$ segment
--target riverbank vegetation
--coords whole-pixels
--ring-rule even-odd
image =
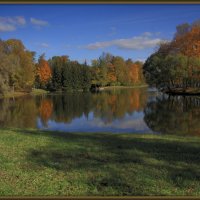
[[[5,94],[0,94],[0,99],[7,98],[12,98],[24,96],[29,95],[38,95],[45,94],[49,93],[49,91],[41,89],[32,88],[31,92],[26,92],[28,91],[23,92],[22,90],[22,92],[18,91],[10,91],[3,93]]]
[[[34,57],[35,53],[30,51],[26,50],[23,44],[20,40],[11,39],[4,41],[0,41],[0,60],[1,58],[0,67],[0,94],[3,94],[16,91],[21,92],[29,92],[31,89],[34,83],[34,79],[35,75],[34,70],[35,69],[34,62]]]
[[[165,42],[160,45],[157,51],[148,58],[145,63],[143,68],[144,70],[144,75],[148,84],[156,86],[156,87],[165,91],[179,93],[195,93],[200,93],[200,39],[200,21],[197,21],[191,24],[185,23],[178,26],[174,37],[171,41]]]
[[[26,49],[22,41],[15,39],[11,39],[4,41],[0,40],[0,56],[1,60],[0,67],[0,95],[3,95],[15,92],[31,92],[32,88],[43,89],[50,91],[88,90],[92,88],[112,86],[131,86],[147,84],[155,86],[163,91],[172,93],[195,94],[200,93],[200,34],[200,22],[198,21],[191,24],[185,23],[178,26],[174,38],[170,41],[163,42],[159,45],[158,50],[149,57],[144,64],[139,61],[134,61],[130,59],[125,60],[119,56],[114,56],[109,53],[104,53],[97,59],[92,60],[90,66],[86,61],[81,64],[75,60],[70,60],[67,55],[59,56],[54,56],[46,61],[44,53],[36,61],[36,53]]]
[[[112,86],[129,86],[140,85],[145,83],[143,76],[142,69],[142,62],[133,62],[130,58],[126,61],[121,57],[112,55],[108,53],[104,53],[98,58],[100,59],[93,60],[90,67],[87,63],[81,64],[76,61],[71,61],[68,56],[55,56],[45,62],[44,55],[40,57],[37,65],[36,87],[46,89],[52,91],[56,91],[85,90],[89,90],[93,86],[103,87]]]
[[[31,129],[1,129],[0,142],[1,149],[0,154],[1,165],[0,196],[16,196],[20,195],[39,196],[53,195],[81,196],[134,196],[157,195],[180,196],[184,195],[195,196],[200,196],[200,160],[199,156],[200,146],[200,138],[196,137],[185,137],[164,135],[126,134],[92,133],[84,133],[50,132],[42,131]]]
[[[22,41],[15,39],[10,39],[5,41],[1,40],[0,43],[0,56],[1,60],[0,67],[0,96],[6,96],[16,94],[16,92],[27,93],[31,93],[32,88],[48,90],[49,91],[59,91],[82,90],[89,90],[92,85],[100,87],[103,86],[131,86],[145,83],[144,80],[142,70],[142,63],[138,61],[134,62],[130,59],[125,61],[122,57],[112,55],[108,53],[104,53],[97,59],[92,61],[91,66],[86,63],[81,64],[77,61],[70,60],[68,56],[54,56],[46,61],[44,53],[41,55],[37,61],[35,60],[36,53],[26,49]]]
[[[108,53],[103,53],[97,60],[93,60],[92,63],[91,73],[92,75],[91,83],[95,85],[106,86],[128,86],[132,85],[144,84],[145,82],[142,69],[143,63],[139,61],[134,62],[130,59],[126,60],[119,56],[114,56]]]

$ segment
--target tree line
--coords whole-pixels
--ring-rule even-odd
[[[175,35],[171,41],[163,42],[159,45],[157,51],[148,58],[144,64],[138,61],[135,62],[130,59],[125,60],[119,56],[114,56],[109,53],[104,53],[97,59],[93,60],[89,66],[86,62],[81,64],[77,61],[70,60],[68,56],[54,56],[46,61],[44,54],[40,55],[38,60],[35,59],[36,52],[27,50],[21,40],[11,39],[4,41],[0,39],[0,57],[1,61],[0,66],[0,94],[3,94],[14,91],[23,91],[30,92],[34,88],[40,88],[52,91],[63,90],[89,90],[92,85],[105,86],[122,86],[142,84],[146,81],[150,85],[152,85],[162,89],[164,88],[170,90],[174,88],[180,88],[184,89],[191,88],[200,88],[200,21],[197,21],[191,24],[185,23],[177,26]]]
[[[76,61],[70,61],[69,57],[67,56],[54,56],[50,59],[47,61],[45,61],[44,54],[39,57],[38,62],[36,65],[36,72],[35,87],[38,88],[46,89],[51,91],[66,90],[79,90],[77,89],[88,90],[90,87],[90,81],[91,77],[90,74],[90,70],[87,64],[81,64]]]
[[[122,57],[118,56],[114,56],[108,53],[103,53],[98,59],[92,60],[92,64],[91,71],[92,76],[91,83],[94,84],[98,84],[101,86],[122,86],[139,84],[144,83],[143,71],[142,66],[143,68],[143,63],[139,61],[134,62],[130,59],[124,60]]]
[[[130,59],[126,60],[119,56],[114,56],[108,53],[104,53],[97,59],[92,61],[89,66],[86,62],[81,64],[77,61],[70,60],[68,56],[54,56],[46,61],[44,53],[39,56],[38,60],[35,59],[36,53],[26,49],[22,41],[15,39],[4,40],[0,40],[0,57],[1,61],[0,66],[0,95],[14,91],[21,91],[30,92],[34,88],[39,88],[51,91],[66,90],[89,90],[92,85],[106,86],[131,85],[140,84],[144,82],[142,69],[143,63],[138,61],[134,62]]]
[[[170,90],[174,88],[180,88],[184,90],[188,88],[200,88],[200,21],[196,21],[191,24],[186,23],[176,26],[176,32],[173,39],[170,41],[161,43],[158,48],[156,52],[151,55],[145,62],[143,67],[144,71],[144,75],[148,84],[156,86],[157,88],[166,89]]]

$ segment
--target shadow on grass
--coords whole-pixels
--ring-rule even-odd
[[[66,172],[77,170],[82,170],[95,173],[99,171],[103,172],[105,176],[91,176],[88,182],[88,184],[94,185],[101,194],[106,193],[106,188],[111,188],[119,192],[119,195],[149,195],[148,191],[137,187],[140,187],[134,184],[134,180],[130,181],[131,178],[136,179],[140,176],[144,176],[144,184],[146,172],[153,180],[156,170],[162,170],[167,171],[167,177],[165,181],[167,181],[175,187],[182,188],[188,188],[188,181],[200,181],[200,158],[199,154],[200,150],[200,141],[187,142],[186,140],[172,140],[157,138],[144,138],[132,135],[125,137],[115,134],[94,134],[52,132],[38,131],[19,130],[19,133],[29,134],[37,136],[41,135],[52,139],[52,142],[48,146],[42,147],[39,149],[32,149],[28,152],[27,159],[34,164]],[[163,173],[159,173],[160,179]]]

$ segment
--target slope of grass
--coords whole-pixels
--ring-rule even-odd
[[[48,93],[48,91],[41,89],[34,89],[30,92],[24,92],[20,91],[10,92],[5,93],[4,95],[0,94],[0,99],[7,98],[21,97],[22,96],[31,95],[29,94],[34,95],[44,94]]]
[[[32,95],[45,94],[49,92],[47,90],[39,89],[34,88],[35,89],[32,89],[31,93]]]
[[[5,95],[0,94],[0,99],[5,98],[11,98],[23,96],[28,95],[28,93],[16,91],[14,92],[8,92],[4,94]]]
[[[51,195],[55,196],[59,195],[76,196],[122,196],[171,195],[175,196],[190,195],[200,195],[200,138],[196,137],[189,137],[136,134],[81,133],[48,132],[29,129],[24,130],[20,129],[0,129],[0,196],[31,195]]]

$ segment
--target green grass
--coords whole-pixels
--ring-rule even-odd
[[[40,94],[45,94],[49,92],[47,91],[42,89],[38,89],[34,88],[34,90],[33,88],[31,94],[35,95]]]
[[[15,91],[17,92],[8,92],[3,95],[0,94],[0,99],[5,98],[10,98],[24,96],[28,94],[29,93],[21,92]]]
[[[127,86],[110,86],[100,87],[105,90],[116,89],[132,88],[139,88],[148,87],[148,85],[146,84],[137,84],[139,85],[135,84],[137,85]]]
[[[200,196],[200,138],[196,137],[166,136],[168,135],[123,134],[83,133],[46,132],[32,129],[27,130],[17,129],[0,129],[0,196],[31,195],[51,195],[55,196],[59,195],[76,196],[122,196],[126,195],[133,196],[160,195],[158,196],[166,195],[181,196],[190,195]]]
[[[16,92],[8,92],[3,95],[0,94],[0,99],[5,98],[11,98],[23,96],[31,94],[31,95],[35,95],[44,94],[48,93],[48,91],[41,89],[32,89],[32,91],[30,93],[26,92],[14,91]]]

